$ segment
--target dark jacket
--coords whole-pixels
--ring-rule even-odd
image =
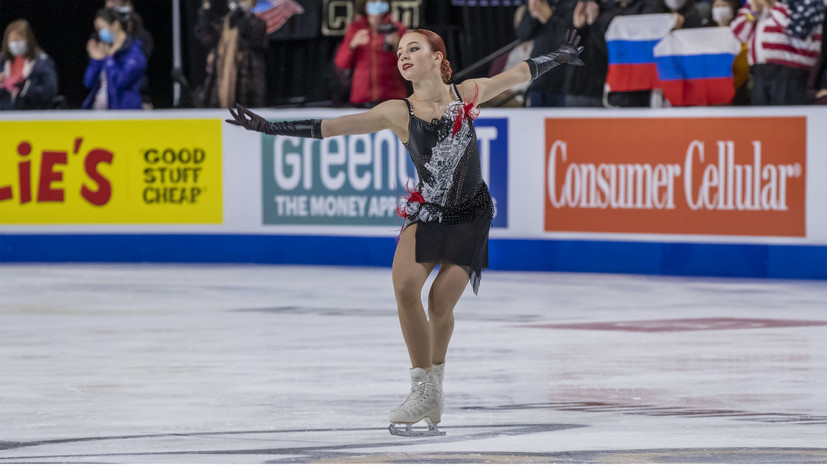
[[[107,82],[108,109],[142,109],[142,101],[140,90],[145,78],[146,62],[140,41],[128,38],[120,49],[102,60],[91,59],[84,76],[84,86],[91,91],[83,103],[82,108],[87,109],[92,108],[97,93],[101,86],[100,77],[101,71],[105,71]]]
[[[584,50],[580,55],[581,60],[585,63],[585,66],[566,66],[567,79],[566,94],[588,97],[602,97],[606,78],[608,71],[608,50],[605,35],[610,23],[617,14],[617,10],[613,8],[607,8],[604,3],[600,5],[598,17],[592,25],[586,24],[578,30]]]
[[[266,103],[266,74],[267,25],[264,20],[253,14],[238,8],[220,18],[209,10],[200,9],[194,33],[199,42],[209,49],[207,72],[203,86],[199,93],[198,106],[225,108],[222,99],[230,98],[229,104],[236,103],[251,107],[263,107]],[[227,75],[228,69],[234,69],[234,76]]]
[[[576,0],[559,0],[558,2],[550,1],[549,3],[554,9],[552,15],[545,24],[531,16],[527,10],[517,28],[517,38],[521,41],[533,41],[533,49],[530,57],[541,56],[557,50],[563,41],[566,33],[572,23],[572,16]],[[557,66],[539,77],[531,85],[531,90],[553,92],[564,92],[566,72],[564,66]]]
[[[608,71],[608,49],[605,35],[612,20],[619,15],[650,14],[655,10],[656,4],[654,0],[639,0],[613,3],[599,2],[599,15],[592,25],[587,24],[578,30],[584,49],[580,56],[586,66],[579,67],[569,66],[565,67],[567,74],[567,81],[566,88],[567,94],[588,97],[603,97],[604,87]]]
[[[46,53],[41,52],[33,61],[27,64],[30,70],[24,81],[18,86],[21,91],[14,97],[4,88],[0,87],[0,110],[11,110],[50,109],[58,91],[58,80],[54,62]],[[0,57],[0,71],[6,67],[4,61]]]

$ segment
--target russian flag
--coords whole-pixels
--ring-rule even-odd
[[[655,46],[654,53],[659,77],[664,95],[673,106],[688,106],[721,104],[730,103],[734,95],[733,75],[732,66],[735,57],[741,50],[741,44],[727,27],[714,27],[682,30],[674,31]]]
[[[645,15],[618,16],[613,19],[606,33],[609,61],[606,83],[612,92],[648,90],[658,86],[658,76],[653,52],[655,45],[669,33],[675,26],[675,19],[669,14],[649,14]]]
[[[277,30],[286,23],[288,19],[294,15],[304,13],[304,9],[296,2],[292,0],[258,0],[256,5],[252,10],[255,15],[263,19],[267,25],[267,33],[269,34]]]

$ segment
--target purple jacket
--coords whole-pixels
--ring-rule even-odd
[[[91,59],[84,76],[84,86],[91,90],[81,107],[87,109],[92,108],[96,94],[101,87],[100,74],[102,70],[106,72],[108,105],[108,109],[142,109],[142,101],[140,90],[145,78],[146,60],[141,48],[141,41],[128,38],[121,48],[113,54],[102,60]]]

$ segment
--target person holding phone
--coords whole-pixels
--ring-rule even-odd
[[[97,12],[94,22],[95,31],[87,44],[87,50],[90,60],[84,76],[84,85],[90,91],[82,106],[85,109],[142,109],[142,101],[140,90],[145,78],[146,62],[140,40],[129,36],[125,17],[112,9],[102,9]]]
[[[334,63],[338,70],[350,76],[350,104],[359,107],[372,107],[386,100],[404,98],[408,93],[407,83],[396,70],[396,51],[400,39],[407,30],[403,23],[392,20],[392,11],[390,2],[386,0],[358,0],[356,4],[357,18],[348,25],[344,38],[337,51]]]

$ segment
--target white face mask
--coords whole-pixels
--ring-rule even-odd
[[[678,10],[682,8],[686,3],[686,0],[664,0],[664,2],[667,7],[668,8],[672,10]]]
[[[27,51],[27,40],[17,40],[15,41],[8,41],[8,48],[10,53],[15,56],[19,56],[24,55]]]
[[[120,6],[115,8],[116,11],[122,15],[124,19],[129,20],[132,12],[131,8],[128,6]]]
[[[727,6],[722,6],[718,7],[712,7],[712,17],[716,24],[720,26],[728,26],[732,20],[734,15],[732,9]]]

